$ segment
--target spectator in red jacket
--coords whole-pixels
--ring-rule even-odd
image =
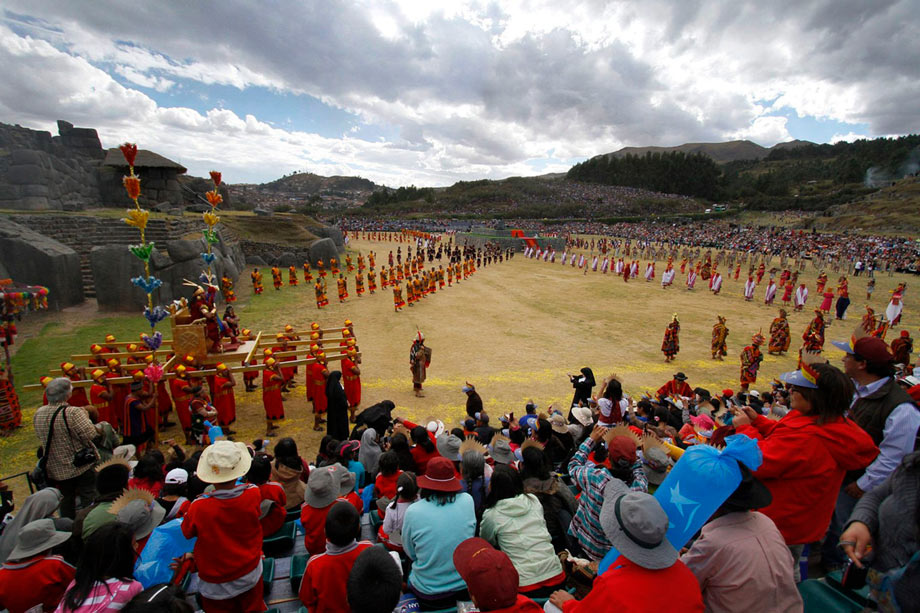
[[[199,576],[202,607],[206,613],[214,611],[237,611],[258,612],[267,610],[263,601],[262,530],[260,521],[262,496],[257,486],[250,484],[236,485],[237,480],[248,473],[252,459],[245,444],[228,441],[218,441],[204,450],[198,462],[197,475],[200,480],[214,485],[214,492],[199,497],[191,504],[181,527],[185,538],[197,537],[193,553]]]
[[[355,560],[347,582],[347,597],[352,613],[376,613],[394,611],[401,597],[402,579],[402,570],[400,564],[381,547],[371,547],[363,550]]]
[[[491,544],[482,538],[474,537],[459,543],[453,554],[454,566],[466,584],[471,598],[479,611],[490,611],[494,613],[538,613],[543,609],[529,598],[518,593],[519,575],[510,558],[504,553],[493,548]]]
[[[853,396],[853,384],[842,371],[826,363],[809,364],[807,358],[801,370],[784,373],[781,379],[791,386],[790,412],[779,421],[767,419],[749,407],[735,409],[732,423],[738,433],[757,439],[763,455],[763,465],[753,474],[767,486],[773,497],[773,503],[760,511],[773,520],[794,555],[796,582],[799,578],[798,560],[805,544],[821,540],[831,520],[840,486],[847,471],[865,468],[878,456],[878,449],[868,434],[844,415]]]
[[[261,505],[261,515],[260,520],[263,538],[273,535],[281,529],[286,519],[286,497],[284,489],[281,484],[269,480],[272,469],[271,461],[266,455],[258,455],[253,458],[251,466],[247,475],[247,481],[259,488],[262,500]]]
[[[325,519],[325,530],[326,540],[324,553],[312,556],[308,561],[299,590],[299,599],[313,613],[350,613],[351,609],[347,597],[347,583],[349,574],[356,559],[361,552],[374,545],[368,541],[356,541],[360,534],[360,515],[350,503],[339,501],[333,504]]]
[[[339,496],[341,477],[340,473],[344,471],[342,465],[334,464],[329,466],[314,469],[310,474],[305,493],[305,502],[301,509],[301,521],[305,534],[305,547],[310,555],[317,555],[325,551],[325,524],[326,516]]]
[[[51,555],[53,548],[66,542],[72,535],[68,532],[57,532],[52,518],[36,520],[24,526],[17,536],[17,543],[8,560],[0,569],[0,609],[6,609],[11,613],[24,613],[31,610],[53,611],[61,600],[66,589],[74,577],[75,569],[59,556]]]

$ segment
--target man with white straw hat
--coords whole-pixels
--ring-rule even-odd
[[[606,536],[620,554],[605,573],[596,579],[592,589],[583,600],[577,602],[569,592],[560,590],[553,593],[549,601],[566,613],[621,610],[653,612],[657,611],[678,610],[685,612],[703,612],[704,608],[699,584],[695,576],[678,558],[678,552],[666,537],[669,524],[669,518],[653,495],[640,492],[631,492],[622,482],[611,480],[605,490],[601,521]]]
[[[201,481],[214,485],[214,491],[199,497],[190,505],[181,527],[185,538],[198,537],[192,554],[198,570],[203,607],[204,611],[264,611],[262,568],[261,494],[258,488],[251,484],[237,485],[237,480],[246,475],[251,465],[251,457],[245,444],[223,440],[210,445],[203,451],[198,463],[196,474]]]
[[[25,525],[19,532],[16,546],[12,551],[7,562],[0,569],[0,609],[6,609],[13,613],[35,610],[54,611],[74,577],[75,569],[59,556],[50,555],[53,548],[67,541],[71,536],[70,532],[56,531],[54,520],[46,518],[33,521]]]

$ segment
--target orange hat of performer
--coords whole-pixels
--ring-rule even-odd
[[[284,337],[286,336],[282,333],[277,333],[276,335],[276,339],[279,340],[286,338]]]
[[[145,375],[144,375],[143,371],[139,370],[135,370],[132,374],[132,377],[137,381],[143,379]]]
[[[316,359],[321,362],[325,360],[326,356],[327,355],[323,352],[319,352],[316,356]]]
[[[349,347],[354,347],[356,346],[356,342],[355,339],[351,338],[346,341],[346,346]]]
[[[346,319],[344,323],[344,325],[349,327],[354,324],[352,322],[350,319]]]
[[[190,354],[187,354],[184,358],[184,362],[187,364],[194,364],[195,362],[195,357]]]
[[[47,387],[47,386],[53,379],[52,377],[48,376],[43,376],[45,377],[41,377],[40,382],[43,387]]]
[[[100,369],[94,369],[91,374],[92,379],[97,382],[100,382],[104,380],[104,372]]]
[[[310,348],[310,352],[315,354],[320,352],[322,350],[321,349],[320,345],[313,343],[315,344],[311,344]]]
[[[320,328],[319,324],[316,322],[312,322],[311,325],[311,329],[314,330],[319,330]]]
[[[267,357],[271,357],[273,355],[273,351],[270,349],[266,349],[264,350],[263,351],[263,356],[269,358]]]
[[[115,358],[112,358],[107,361],[107,365],[111,368],[115,368],[114,367],[119,365],[120,364],[119,360]]]
[[[127,346],[127,351],[130,352],[135,352],[138,350],[138,346],[136,344],[132,343]]]
[[[320,336],[318,332],[312,332],[311,335],[310,339],[313,340],[319,340]]]
[[[175,369],[176,375],[181,378],[184,378],[188,369],[185,366],[180,364]]]
[[[293,332],[294,330],[293,326],[289,324],[285,326],[285,332]]]
[[[347,337],[351,336],[351,334],[348,328],[343,328],[342,333],[343,337]]]
[[[90,348],[91,353],[96,354],[100,353],[102,351],[102,347],[101,346],[97,344],[93,344]]]
[[[271,368],[276,364],[276,360],[273,358],[268,358],[270,359],[266,360],[265,365]]]
[[[112,343],[116,341],[116,337],[111,334],[107,334],[104,339],[106,343]]]
[[[152,364],[154,359],[153,354],[149,354],[144,357],[144,361],[148,364]]]
[[[62,372],[66,374],[67,373],[75,368],[75,364],[68,362],[64,362],[60,364],[60,368]]]
[[[216,366],[216,370],[219,371],[225,371],[228,369],[225,363],[218,363]]]
[[[249,336],[251,334],[251,330],[249,329],[242,329],[241,331],[241,335],[245,336]]]

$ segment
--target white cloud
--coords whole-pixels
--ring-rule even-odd
[[[869,138],[867,135],[850,132],[845,134],[835,134],[831,137],[830,142],[832,144],[843,141],[850,143],[861,139],[865,139]]]

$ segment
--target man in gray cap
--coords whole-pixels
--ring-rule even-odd
[[[627,486],[618,480],[611,480],[605,489],[601,520],[605,534],[619,554],[607,571],[596,579],[592,589],[583,600],[577,601],[567,591],[559,590],[552,594],[549,602],[568,613],[587,613],[622,610],[655,613],[663,611],[703,612],[704,608],[700,588],[695,576],[678,558],[678,552],[666,538],[669,522],[667,515],[654,497],[643,492],[630,492]]]

